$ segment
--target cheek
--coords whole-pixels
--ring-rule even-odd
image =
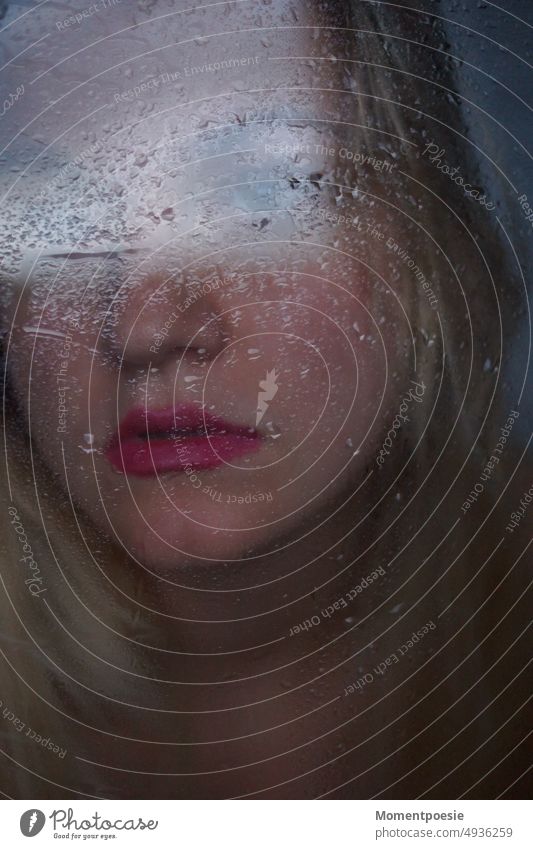
[[[88,390],[91,356],[88,351],[87,336],[77,323],[70,318],[60,318],[57,311],[44,311],[27,304],[17,311],[8,353],[7,366],[10,384],[19,406],[23,411],[33,436],[50,459],[57,451],[66,432],[76,437],[81,413],[84,408]]]
[[[257,386],[266,369],[277,369],[279,388],[274,404],[280,416],[293,418],[294,425],[304,429],[316,424],[317,417],[325,415],[331,426],[343,420],[351,405],[355,405],[359,413],[375,411],[385,382],[387,363],[383,316],[371,301],[367,281],[353,272],[353,276],[344,282],[344,288],[314,279],[310,273],[307,282],[290,288],[280,297],[280,289],[273,286],[263,297],[278,301],[266,306],[258,317],[252,310],[249,318],[243,309],[242,340],[232,347],[231,357],[239,374],[239,393],[248,385],[251,394],[257,390]],[[229,360],[221,379],[228,381],[227,398],[235,378]]]

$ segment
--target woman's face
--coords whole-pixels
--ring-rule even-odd
[[[375,157],[378,151],[357,145],[357,132],[341,126],[353,101],[322,89],[340,89],[343,71],[336,62],[291,62],[292,57],[328,56],[327,37],[317,44],[315,26],[323,22],[303,4],[277,2],[259,7],[176,13],[177,4],[159,2],[144,10],[110,6],[67,26],[49,12],[42,16],[63,58],[52,70],[46,51],[30,53],[28,77],[37,79],[15,118],[25,137],[27,171],[12,189],[11,230],[19,235],[5,251],[19,266],[6,309],[9,379],[38,451],[79,509],[148,568],[163,572],[184,561],[236,560],[269,550],[332,511],[344,492],[363,482],[375,451],[369,436],[382,405],[387,366],[383,338],[385,287],[367,260],[381,245],[372,229],[385,227],[379,206],[357,196],[357,172],[345,151]],[[116,29],[118,17],[125,32],[110,42],[104,37]],[[358,216],[359,223],[343,224],[341,216]]]

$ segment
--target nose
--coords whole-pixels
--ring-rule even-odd
[[[157,364],[171,357],[181,356],[185,352],[195,354],[200,348],[207,357],[214,357],[223,347],[223,331],[219,305],[214,284],[209,282],[188,286],[163,272],[152,271],[136,281],[131,281],[124,285],[116,295],[109,311],[104,343],[123,367],[145,367],[150,363]]]

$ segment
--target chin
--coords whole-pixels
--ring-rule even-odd
[[[185,566],[217,563],[240,560],[259,548],[267,547],[277,525],[263,526],[273,519],[265,518],[264,509],[249,510],[249,505],[242,505],[206,503],[204,495],[201,505],[193,505],[190,500],[186,507],[170,502],[162,495],[144,506],[138,503],[139,512],[128,503],[128,510],[109,513],[115,536],[125,551],[147,568],[157,573],[173,571]]]

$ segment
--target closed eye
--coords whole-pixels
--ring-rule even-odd
[[[82,252],[77,251],[41,254],[41,257],[45,257],[50,259],[62,259],[79,260],[100,258],[105,259],[115,259],[124,254],[134,254],[139,253],[142,249],[134,248],[126,248],[122,249],[113,249],[109,251]]]

